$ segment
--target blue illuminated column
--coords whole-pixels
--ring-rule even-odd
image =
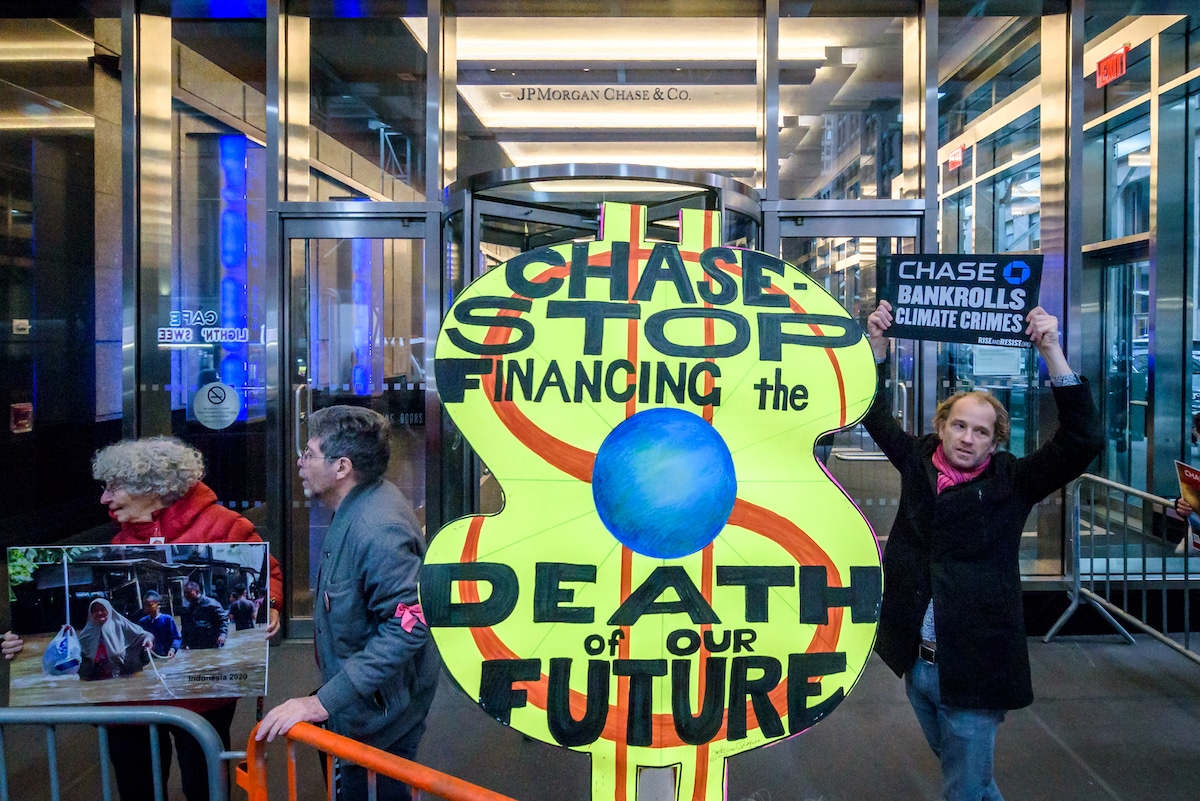
[[[219,208],[220,298],[220,327],[242,330],[248,327],[247,302],[247,170],[246,161],[247,139],[240,135],[221,136],[219,142],[221,181]],[[222,382],[237,389],[244,401],[247,397],[248,345],[244,342],[228,342],[221,345],[218,370]],[[246,419],[249,404],[243,402],[238,419]]]
[[[354,239],[352,243],[352,313],[354,364],[352,370],[352,388],[355,395],[369,395],[374,388],[372,378],[373,338],[371,334],[372,279],[372,239]]]

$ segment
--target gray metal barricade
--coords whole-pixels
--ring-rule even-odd
[[[245,752],[225,751],[219,736],[210,723],[193,711],[167,706],[118,706],[108,707],[81,706],[77,707],[20,707],[0,708],[0,801],[28,798],[28,793],[10,789],[6,735],[12,726],[41,726],[45,731],[46,754],[51,801],[61,801],[61,791],[58,731],[60,727],[77,725],[97,727],[98,751],[87,754],[98,753],[103,801],[111,801],[116,797],[108,769],[109,755],[108,727],[116,725],[144,725],[150,728],[150,744],[153,769],[146,781],[153,782],[155,801],[163,801],[167,795],[161,779],[162,756],[157,735],[158,729],[164,726],[176,727],[191,735],[202,748],[206,759],[210,801],[228,801],[227,773],[223,761],[244,759]],[[84,758],[82,754],[74,753],[73,758]],[[94,792],[87,797],[96,798]]]
[[[1192,560],[1200,558],[1189,554],[1186,544],[1182,555],[1174,554],[1174,547],[1153,532],[1154,513],[1165,514],[1174,501],[1091,474],[1084,474],[1074,483],[1069,562],[1070,568],[1069,607],[1043,638],[1048,643],[1084,602],[1090,605],[1131,644],[1135,640],[1117,618],[1142,631],[1200,665],[1200,655],[1191,649],[1191,591],[1200,587],[1194,580]],[[1182,645],[1168,635],[1168,590],[1182,589],[1183,608]],[[1151,593],[1160,595],[1161,617],[1156,623],[1148,619]],[[1140,616],[1130,613],[1131,599],[1140,599]],[[1185,531],[1185,543],[1191,535]]]

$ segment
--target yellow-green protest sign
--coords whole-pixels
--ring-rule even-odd
[[[862,418],[876,390],[874,360],[860,327],[831,296],[798,269],[768,254],[720,245],[718,213],[684,210],[678,243],[646,241],[644,207],[606,203],[598,241],[569,243],[522,253],[473,282],[454,302],[436,344],[435,378],[445,410],[495,476],[505,494],[502,512],[451,521],[432,540],[421,579],[421,603],[446,666],[460,687],[496,718],[534,738],[592,754],[592,799],[634,800],[639,768],[674,766],[680,799],[722,799],[726,757],[803,731],[834,709],[859,678],[874,640],[882,582],[878,546],[866,521],[813,455],[815,440]]]

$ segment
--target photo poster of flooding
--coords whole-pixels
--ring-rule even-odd
[[[24,640],[24,648],[10,663],[10,706],[135,702],[266,695],[268,644],[266,637],[270,579],[268,545],[262,542],[212,544],[193,543],[59,547],[14,547],[8,549],[9,587],[12,628]],[[194,581],[220,608],[206,604],[201,617],[216,626],[218,613],[228,621],[224,646],[210,647],[196,636],[183,642],[173,657],[142,650],[140,644],[127,653],[126,668],[110,678],[81,679],[95,665],[96,642],[136,641],[144,617],[143,598],[150,589],[160,594],[159,614],[171,617],[181,637],[185,632],[185,584]],[[108,622],[108,638],[96,636],[100,631],[88,610],[96,599],[106,599],[119,619]],[[230,613],[232,592],[244,586],[255,611],[252,620],[244,613],[241,631]],[[59,636],[68,622],[78,640]],[[160,628],[169,640],[169,625],[160,617]],[[92,642],[91,655],[82,644]]]

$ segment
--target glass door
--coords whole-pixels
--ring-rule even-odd
[[[474,279],[523,252],[568,242],[593,240],[600,229],[602,203],[612,201],[645,206],[647,239],[678,242],[678,219],[682,208],[722,212],[722,241],[729,246],[757,248],[760,216],[757,194],[749,187],[716,175],[630,165],[575,165],[571,164],[512,169],[467,178],[448,189],[448,205],[442,228],[444,267],[440,298],[444,308]],[[443,418],[435,435],[443,446],[438,451],[437,499],[431,498],[429,519],[436,525],[466,514],[499,512],[503,500],[500,489],[490,472],[463,439],[447,416]]]
[[[290,595],[288,606],[291,636],[305,636],[310,625],[319,551],[331,518],[329,509],[304,497],[295,463],[307,440],[306,419],[315,410],[338,404],[368,407],[386,416],[392,424],[392,454],[387,476],[409,498],[423,523],[426,498],[426,436],[425,413],[426,365],[425,314],[425,219],[423,214],[385,218],[304,218],[283,220],[282,252],[289,281],[288,365],[290,390],[288,399],[289,441],[284,451],[285,473],[283,485],[287,494]]]
[[[1149,345],[1149,261],[1144,259],[1106,265],[1103,275],[1103,352],[1106,356],[1103,408],[1106,442],[1103,462],[1105,478],[1145,491],[1147,450],[1146,423],[1149,408],[1148,381],[1151,364]]]
[[[916,252],[920,223],[918,217],[827,218],[807,217],[781,221],[781,257],[811,276],[866,328],[866,319],[877,305],[878,275],[890,255]],[[899,497],[895,472],[860,425],[819,441],[816,450],[835,479],[862,510],[876,533],[884,538],[890,529]],[[893,412],[908,430],[916,430],[915,414],[917,342],[897,339],[892,356]]]
[[[498,199],[474,193],[470,201],[471,214],[456,212],[447,216],[444,233],[448,243],[450,290],[445,299],[447,306],[467,284],[499,265],[524,252],[575,240],[595,238],[599,227],[598,207],[581,203],[579,208],[536,203],[523,197],[518,188],[508,187]],[[442,488],[439,525],[467,513],[493,514],[499,512],[503,504],[501,488],[491,472],[459,434],[452,420],[442,417],[440,436],[446,447],[442,454],[440,484]],[[457,258],[463,251],[474,254],[474,261]],[[469,233],[463,226],[470,223]]]

